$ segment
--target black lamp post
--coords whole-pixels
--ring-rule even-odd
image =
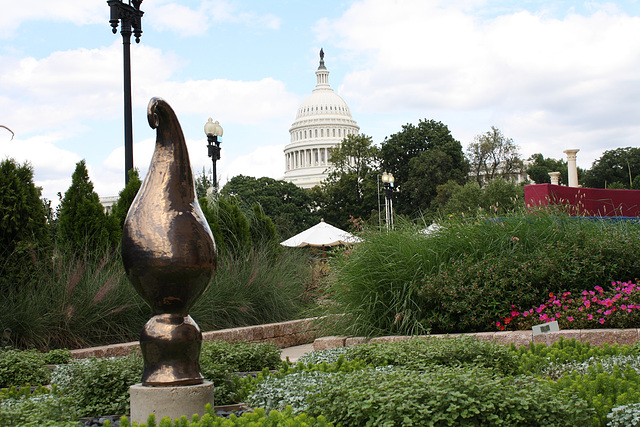
[[[141,19],[144,13],[140,9],[140,5],[143,0],[125,0],[108,0],[107,2],[110,8],[110,22],[114,35],[120,22],[121,26],[121,33],[123,40],[124,72],[124,110],[125,132],[125,183],[129,182],[128,170],[133,169],[133,139],[132,116],[131,85],[130,46],[131,33],[135,34],[136,43],[139,43],[142,32],[141,25]]]
[[[385,201],[385,215],[387,230],[393,229],[393,204],[392,195],[394,183],[394,176],[390,173],[384,172],[382,175],[382,181],[384,185]]]
[[[213,186],[216,191],[218,187],[217,180],[216,163],[220,158],[220,150],[221,152],[220,144],[222,141],[223,130],[218,121],[213,122],[212,118],[209,118],[204,127],[204,131],[207,137],[208,145],[208,156],[212,159],[213,173]]]

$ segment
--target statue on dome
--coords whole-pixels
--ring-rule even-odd
[[[324,53],[323,48],[321,48],[320,53],[320,59],[323,60],[324,58]]]

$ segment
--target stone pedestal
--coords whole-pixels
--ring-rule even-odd
[[[184,415],[190,420],[193,414],[204,415],[204,408],[207,403],[214,407],[214,386],[212,382],[206,381],[199,385],[182,386],[158,387],[144,386],[140,384],[136,384],[130,387],[131,407],[130,422],[146,423],[149,415],[154,413],[157,424],[164,417],[169,417],[173,420]]]

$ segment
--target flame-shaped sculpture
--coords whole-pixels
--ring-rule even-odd
[[[216,249],[212,233],[197,201],[187,148],[181,127],[174,112],[167,102],[159,98],[152,98],[148,107],[148,118],[150,126],[157,129],[156,145],[147,176],[129,210],[124,226],[122,241],[122,254],[125,271],[134,288],[151,307],[154,315],[143,328],[140,341],[144,364],[142,384],[149,386],[169,386],[198,384],[203,382],[199,361],[202,335],[197,325],[188,314],[189,310],[206,289],[216,268]]]

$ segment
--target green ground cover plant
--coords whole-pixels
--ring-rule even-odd
[[[33,385],[33,386],[49,384],[50,379],[50,371],[45,365],[47,361],[42,353],[35,350],[23,351],[8,348],[0,350],[0,388],[15,386]]]
[[[604,287],[612,281],[640,278],[640,223],[632,221],[595,220],[571,217],[561,212],[528,211],[497,217],[454,217],[441,220],[438,232],[425,234],[422,227],[405,224],[390,232],[366,231],[359,236],[365,240],[332,259],[333,278],[328,297],[334,304],[328,306],[328,313],[344,313],[331,332],[357,336],[404,335],[419,335],[427,333],[457,333],[495,330],[495,321],[514,310],[521,312],[546,302],[549,294],[560,295],[564,292],[578,293],[597,285]]]
[[[55,387],[51,390],[41,386],[33,391],[29,387],[4,389],[0,391],[0,426],[23,427],[53,426],[58,427],[77,427],[77,414],[71,408],[71,398],[60,393]]]

